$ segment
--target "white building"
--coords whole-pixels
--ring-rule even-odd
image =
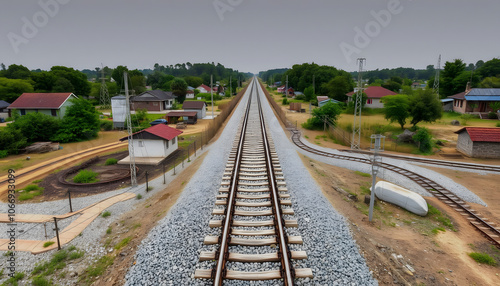
[[[111,104],[113,120],[113,127],[116,128],[123,128],[125,127],[125,123],[127,111],[126,104],[126,97],[123,95],[119,95],[111,98]]]
[[[156,165],[162,161],[175,151],[178,149],[178,136],[183,133],[182,131],[163,124],[158,124],[135,133],[132,135],[133,141],[134,156],[137,164],[147,164]],[[129,156],[118,163],[123,164],[128,164],[130,160]],[[122,141],[128,140],[128,136],[119,140]]]

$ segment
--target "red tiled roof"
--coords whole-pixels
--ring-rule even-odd
[[[203,84],[201,85],[196,89],[202,88],[209,92],[211,91],[209,90],[211,90],[209,86]]]
[[[382,87],[376,86],[369,86],[368,88],[364,89],[364,93],[366,94],[368,98],[381,98],[388,95],[394,95],[398,94],[394,92]],[[347,93],[347,96],[351,96],[354,95],[354,91],[352,92]]]
[[[155,125],[132,134],[133,136],[144,132],[149,133],[169,141],[181,134],[183,133],[183,131],[170,127],[164,124],[159,124]],[[128,136],[120,139],[120,141],[128,140]]]
[[[9,107],[9,109],[19,108],[26,109],[56,109],[60,108],[63,103],[73,94],[71,93],[24,93],[16,99]]]
[[[467,131],[470,137],[473,142],[499,142],[500,144],[500,128],[477,127],[476,127],[465,127],[455,132],[457,134],[458,134],[464,131]]]

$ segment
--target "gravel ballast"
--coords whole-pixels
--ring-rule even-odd
[[[149,234],[140,246],[136,254],[136,262],[126,275],[127,285],[210,285],[213,281],[193,279],[195,269],[208,269],[214,262],[198,262],[200,251],[215,250],[216,246],[203,246],[203,240],[206,235],[216,235],[219,230],[208,228],[208,221],[213,218],[211,214],[229,153],[234,139],[244,111],[244,106],[252,89],[249,88],[220,137],[212,146],[196,174],[188,183],[176,204],[166,216]],[[309,258],[303,261],[293,261],[296,268],[313,268],[314,279],[297,279],[297,285],[377,285],[351,236],[347,223],[342,216],[337,213],[322,194],[320,189],[306,170],[296,152],[287,144],[288,140],[280,127],[279,130],[272,130],[273,138],[292,199],[295,216],[299,223],[299,228],[287,230],[290,234],[303,236],[304,245],[294,246],[292,250],[298,249],[307,251]],[[230,281],[224,285],[280,285],[278,281]],[[241,271],[256,271],[258,267],[252,263],[232,263]],[[267,116],[271,122],[274,116],[265,98],[261,97]],[[275,264],[269,263],[269,269],[275,268]]]

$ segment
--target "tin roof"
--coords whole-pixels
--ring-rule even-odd
[[[465,127],[461,129],[454,133],[459,134],[465,131],[467,131],[470,137],[473,142],[496,142],[500,143],[500,128],[477,127],[476,127]]]
[[[138,95],[131,98],[131,101],[162,101],[169,100],[174,98],[172,92],[167,92],[160,90],[149,90],[151,91],[146,91]]]
[[[465,99],[468,101],[500,101],[500,95],[498,96],[473,96],[465,95]]]
[[[205,108],[205,104],[206,105],[204,101],[184,101],[183,105],[183,109],[200,109],[200,110]]]
[[[189,117],[196,116],[197,114],[197,112],[195,111],[172,111],[168,113],[167,112],[166,117]]]
[[[467,96],[500,96],[500,88],[472,88],[468,94],[467,92]]]

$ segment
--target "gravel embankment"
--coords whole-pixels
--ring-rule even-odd
[[[193,279],[194,270],[208,267],[214,262],[198,262],[200,251],[205,250],[213,250],[216,246],[203,246],[203,240],[206,235],[218,235],[218,229],[209,229],[208,224],[209,220],[218,218],[211,215],[227,158],[239,124],[242,117],[244,104],[240,104],[217,142],[212,145],[210,150],[195,176],[186,186],[177,203],[167,215],[142,243],[136,254],[136,263],[127,273],[127,285],[210,285],[211,281]],[[298,219],[299,228],[286,230],[291,235],[302,235],[305,245],[293,246],[291,250],[305,250],[310,257],[306,260],[293,262],[296,268],[313,268],[314,279],[298,279],[298,285],[377,285],[351,236],[347,223],[343,217],[337,213],[322,194],[320,189],[306,170],[297,154],[289,143],[284,132],[280,129],[272,131],[273,137],[292,199],[295,216],[286,217]],[[231,263],[229,268],[244,271],[257,271],[257,265],[250,263]],[[232,281],[224,285],[276,285],[276,281],[260,281],[250,282]],[[274,117],[266,101],[263,101],[268,118]],[[235,247],[234,250],[245,252],[248,248]],[[267,267],[273,270],[277,264],[269,263]],[[241,102],[247,102],[248,92]],[[267,252],[272,249],[263,249]]]

